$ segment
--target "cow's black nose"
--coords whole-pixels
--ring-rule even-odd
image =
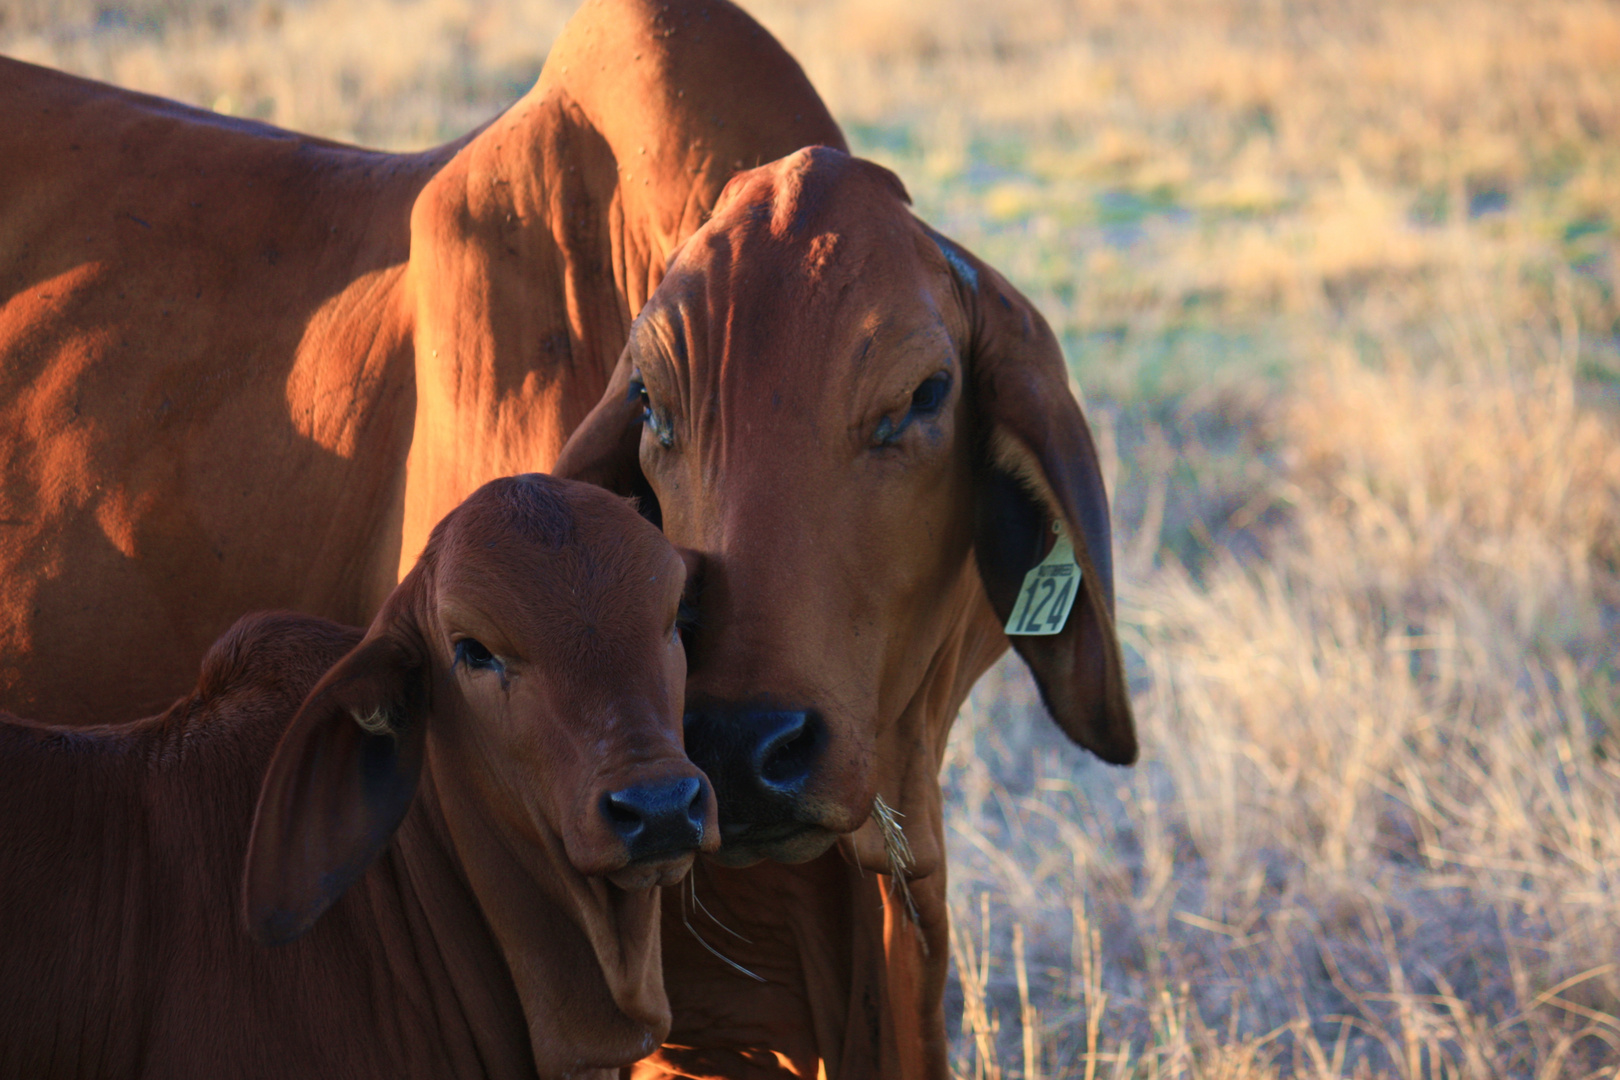
[[[703,842],[706,805],[704,781],[697,776],[667,782],[638,785],[605,795],[603,803],[603,812],[612,830],[623,839],[632,862],[664,856],[676,855],[698,848]]]
[[[817,745],[810,714],[803,712],[773,712],[761,715],[758,730],[759,740],[752,757],[753,770],[762,785],[769,790],[791,796],[799,794],[808,779]]]
[[[694,709],[685,715],[685,743],[688,757],[715,782],[722,826],[776,825],[795,821],[816,764],[827,741],[825,724],[816,712],[711,706]]]

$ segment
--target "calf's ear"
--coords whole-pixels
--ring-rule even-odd
[[[971,316],[971,342],[968,361],[968,385],[980,448],[976,474],[975,555],[987,595],[1004,629],[1026,586],[1026,577],[1065,538],[1071,543],[1080,578],[1072,608],[1058,631],[1040,636],[1011,632],[1008,639],[1033,673],[1049,713],[1071,739],[1113,764],[1134,762],[1138,747],[1115,626],[1110,515],[1097,455],[1086,421],[1068,386],[1067,370],[1056,339],[1038,311],[994,270],[937,233],[935,239],[950,265]],[[1061,596],[1062,579],[1049,591]],[[1031,623],[1022,617],[1014,631]]]
[[[362,874],[388,843],[412,802],[420,774],[428,712],[428,659],[425,645],[410,619],[388,618],[384,612],[361,643],[335,665],[314,688],[285,731],[263,781],[248,846],[243,885],[244,910],[250,935],[263,944],[284,944],[302,935]]]

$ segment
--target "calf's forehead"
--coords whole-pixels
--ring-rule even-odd
[[[494,481],[480,489],[439,526],[425,556],[432,561],[438,601],[458,613],[499,621],[509,631],[520,634],[526,626],[553,632],[587,623],[595,634],[619,625],[614,612],[642,620],[672,604],[684,581],[684,567],[670,543],[623,498],[595,486],[535,475]]]

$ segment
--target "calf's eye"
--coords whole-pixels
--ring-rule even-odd
[[[504,666],[482,643],[470,638],[463,638],[455,643],[455,664],[464,665],[472,670],[501,670]]]

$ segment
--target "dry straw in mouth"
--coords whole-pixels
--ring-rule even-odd
[[[889,868],[889,876],[909,918],[914,925],[919,925],[919,917],[909,886],[909,873],[915,864],[915,858],[898,818],[905,816],[887,805],[878,794],[874,799],[872,814],[882,835]]]

